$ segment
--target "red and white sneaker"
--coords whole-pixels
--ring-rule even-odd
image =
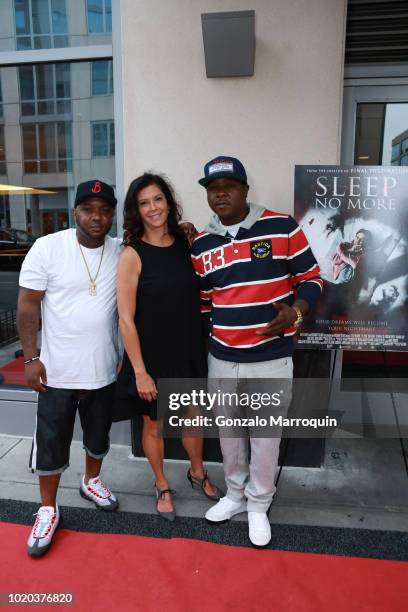
[[[58,505],[56,507],[46,506],[41,506],[36,514],[36,519],[27,542],[27,551],[29,556],[34,557],[39,557],[45,554],[51,546],[54,533],[59,523],[60,517]]]
[[[86,485],[83,477],[81,486],[79,491],[81,496],[85,499],[94,503],[97,508],[107,511],[113,511],[117,509],[119,505],[115,496],[104,482],[98,476],[89,480]]]

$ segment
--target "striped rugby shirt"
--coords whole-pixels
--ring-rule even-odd
[[[200,281],[200,289],[202,314],[208,319],[210,342],[210,352],[218,359],[237,362],[258,362],[289,356],[293,353],[296,327],[289,327],[282,336],[259,336],[255,332],[265,327],[277,314],[273,302],[284,302],[292,306],[296,298],[306,300],[312,309],[321,293],[323,284],[318,265],[302,230],[291,216],[274,212],[253,204],[249,204],[249,213],[242,222],[235,238],[231,237],[219,221],[218,216],[214,215],[206,229],[195,238],[192,247],[192,263]]]

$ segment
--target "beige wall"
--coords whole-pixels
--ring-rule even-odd
[[[122,53],[124,120],[124,170],[125,184],[144,170],[151,169],[165,173],[173,181],[187,217],[202,228],[209,216],[204,190],[196,182],[202,175],[204,162],[219,154],[232,155],[241,159],[247,169],[251,188],[250,199],[279,211],[293,212],[293,170],[295,164],[335,163],[339,161],[346,0],[250,0],[137,0],[121,0]],[[209,12],[254,9],[256,14],[256,49],[254,77],[214,79],[206,79],[200,14]]]

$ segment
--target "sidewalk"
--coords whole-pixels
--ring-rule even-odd
[[[399,440],[395,439],[381,440],[344,439],[327,441],[323,468],[305,468],[283,467],[270,517],[272,523],[348,527],[401,531],[408,531],[408,480]],[[103,477],[119,498],[121,512],[155,513],[155,503],[152,474],[146,460],[131,457],[130,447],[114,443],[104,463]],[[39,502],[39,493],[36,476],[30,473],[28,467],[31,439],[27,437],[0,434],[0,499],[10,499]],[[192,490],[186,476],[188,465],[185,461],[168,460],[166,464],[166,473],[172,486],[177,492],[175,502],[177,513],[181,516],[202,517],[211,504],[197,489]],[[89,508],[90,504],[80,497],[78,490],[83,470],[83,455],[82,444],[77,441],[72,443],[70,468],[62,476],[59,497],[60,505]],[[222,466],[207,464],[212,479],[216,484],[224,486]],[[233,520],[247,520],[243,513]]]

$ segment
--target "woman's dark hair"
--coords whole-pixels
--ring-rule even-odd
[[[156,185],[161,190],[165,197],[169,207],[168,224],[168,230],[171,235],[176,238],[186,238],[183,230],[179,227],[179,223],[182,217],[182,209],[175,199],[173,188],[163,176],[151,173],[145,173],[132,181],[129,187],[125,198],[124,209],[124,222],[123,226],[124,232],[123,244],[127,244],[134,239],[141,238],[144,232],[144,226],[140,216],[137,199],[141,190],[151,185]]]

